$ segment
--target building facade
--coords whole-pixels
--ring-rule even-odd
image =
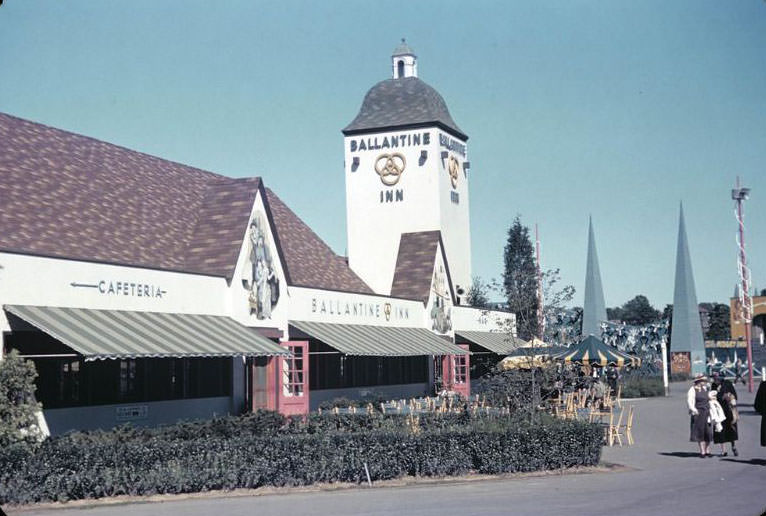
[[[501,328],[513,328],[512,315],[464,306],[471,273],[466,136],[452,120],[441,96],[417,77],[417,59],[404,43],[392,56],[393,77],[371,88],[356,119],[344,129],[349,258],[335,254],[260,178],[229,178],[0,113],[0,350],[16,349],[38,368],[37,394],[49,432],[108,427],[125,422],[151,425],[266,408],[298,415],[338,396],[396,398],[429,394],[440,388],[470,394],[470,355],[504,356],[516,343]]]

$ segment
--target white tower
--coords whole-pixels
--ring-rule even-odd
[[[408,77],[417,77],[417,57],[412,50],[406,43],[404,38],[402,38],[401,43],[394,51],[392,58],[392,68],[393,78],[396,79]]]
[[[401,234],[439,230],[443,241],[451,282],[456,292],[467,291],[471,282],[470,230],[469,219],[467,136],[454,122],[442,97],[436,90],[417,77],[417,58],[403,39],[392,55],[392,78],[379,82],[368,91],[357,116],[344,130],[344,142],[349,265],[376,293],[390,294]]]

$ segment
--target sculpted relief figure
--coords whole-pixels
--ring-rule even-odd
[[[249,227],[249,234],[250,254],[249,259],[251,266],[251,277],[246,286],[249,290],[248,299],[251,314],[255,315],[258,319],[271,319],[272,310],[279,300],[279,282],[273,261],[273,254],[267,241],[263,222],[261,217],[258,213],[252,220]]]
[[[432,290],[434,294],[434,301],[430,312],[430,316],[432,321],[432,330],[442,334],[447,333],[451,330],[452,326],[451,319],[451,311],[446,302],[448,295],[447,289],[446,274],[442,266],[439,271],[435,271],[432,281]]]

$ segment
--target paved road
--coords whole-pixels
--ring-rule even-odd
[[[475,515],[536,514],[572,516],[582,514],[640,515],[663,513],[677,515],[723,514],[730,515],[759,515],[766,511],[766,449],[758,446],[759,419],[752,411],[752,395],[741,389],[740,457],[701,459],[695,454],[696,444],[688,442],[688,420],[684,401],[686,385],[675,384],[670,398],[639,400],[633,402],[637,410],[634,434],[637,443],[631,447],[605,448],[603,461],[629,466],[617,472],[524,478],[512,478],[439,484],[318,492],[304,492],[258,496],[182,500],[158,503],[129,504],[107,507],[26,511],[22,514],[99,516],[114,515],[181,515],[188,516],[217,514],[236,515],[256,514],[261,515],[380,515],[389,514],[442,516],[446,514]]]

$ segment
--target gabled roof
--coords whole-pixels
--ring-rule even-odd
[[[275,193],[266,187],[265,203],[274,232],[274,236],[288,283],[293,286],[369,294],[374,294],[371,288],[349,268],[345,258],[338,255],[307,226],[297,215],[284,204]]]
[[[198,273],[231,278],[259,183],[259,178],[232,179],[93,139],[0,113],[0,251]]]
[[[448,265],[440,230],[408,233],[403,233],[400,238],[399,248],[390,296],[415,300],[427,303],[429,298],[434,270],[437,249],[441,243],[442,258],[444,262],[452,299],[454,299]]]

